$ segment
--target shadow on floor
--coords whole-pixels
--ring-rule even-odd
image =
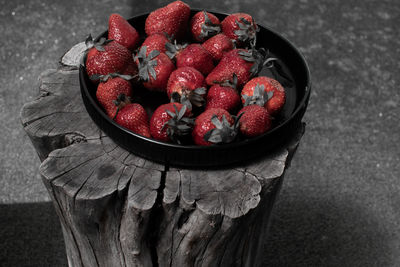
[[[380,229],[379,224],[375,217],[362,213],[362,208],[358,207],[349,208],[350,204],[341,206],[337,203],[327,202],[319,202],[314,205],[299,200],[294,203],[282,199],[275,208],[271,225],[269,238],[266,242],[264,262],[263,266],[390,266],[389,259],[385,252],[390,251],[384,230]],[[0,266],[67,266],[62,233],[58,219],[52,203],[40,203],[0,205]]]
[[[0,205],[0,266],[67,266],[67,261],[61,227],[52,203],[47,202],[41,203],[7,204]]]
[[[275,207],[273,214],[268,238],[265,243],[263,266],[380,266],[390,266],[390,235],[374,214],[365,214],[365,206],[357,206],[350,202],[337,203],[332,201],[321,200],[313,201],[299,199],[295,202],[282,199]]]

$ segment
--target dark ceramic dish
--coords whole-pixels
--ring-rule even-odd
[[[299,126],[307,107],[310,95],[311,85],[309,69],[304,58],[290,42],[277,33],[266,27],[259,25],[260,30],[257,35],[257,47],[262,47],[269,50],[271,55],[280,59],[282,69],[291,82],[284,84],[287,96],[283,110],[275,120],[273,128],[266,133],[258,137],[250,139],[242,139],[230,144],[216,145],[205,147],[193,145],[180,145],[153,140],[134,133],[120,126],[107,116],[96,99],[96,87],[89,79],[82,65],[79,72],[82,97],[86,108],[93,121],[110,137],[118,144],[129,151],[144,158],[171,166],[195,167],[214,167],[246,161],[266,153],[271,150],[276,148],[288,139]],[[134,89],[139,92],[137,98],[150,114],[158,105],[169,102],[165,95],[158,93],[153,93],[141,88]],[[148,14],[143,14],[132,18],[128,20],[139,32],[143,37],[145,20]],[[282,77],[277,77],[275,72],[266,69],[259,75],[265,75],[276,79],[282,82]],[[212,12],[222,21],[226,14]],[[104,32],[100,37],[107,37],[107,32]],[[200,10],[192,10],[192,14]]]

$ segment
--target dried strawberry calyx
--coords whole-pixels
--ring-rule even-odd
[[[254,62],[254,63],[250,70],[252,76],[257,76],[258,74],[264,67],[269,69],[273,74],[275,79],[279,81],[284,87],[293,87],[294,82],[290,76],[286,72],[283,68],[282,63],[280,59],[274,57],[270,57],[269,50],[265,50],[264,48],[256,49],[253,44],[250,50],[242,50],[238,52],[241,58],[248,62]]]
[[[162,34],[166,37],[169,42],[173,42],[174,38],[174,34],[169,35],[168,33],[164,31]]]
[[[104,46],[113,41],[112,39],[108,40],[107,39],[103,37],[96,41],[92,38],[91,34],[89,34],[86,39],[85,41],[86,49],[80,59],[80,65],[85,66],[85,63],[86,57],[90,49],[94,47],[96,50],[101,51],[105,51]]]
[[[191,90],[183,89],[181,95],[177,92],[172,93],[171,98],[171,102],[177,102],[182,104],[186,106],[190,110],[192,110],[193,106],[200,107],[204,106],[206,102],[205,97],[207,90],[204,86],[199,88],[194,89],[196,90]]]
[[[253,76],[257,76],[259,72],[264,68],[262,67],[272,68],[273,66],[273,62],[279,59],[273,57],[269,57],[269,51],[264,49],[265,48],[256,49],[254,45],[252,48],[248,50],[240,50],[238,53],[241,58],[246,61],[254,63],[251,68],[250,72]]]
[[[126,94],[119,94],[115,100],[113,100],[113,104],[118,107],[117,108],[115,115],[113,118],[114,121],[119,111],[128,104],[132,103],[130,97],[125,95]]]
[[[253,95],[251,96],[244,94],[243,97],[245,101],[244,106],[255,104],[263,107],[267,101],[273,97],[273,91],[265,91],[265,86],[262,84],[257,84],[254,89],[253,91]]]
[[[210,142],[214,144],[229,143],[233,142],[236,138],[238,134],[239,128],[239,120],[243,113],[241,114],[235,118],[235,122],[231,125],[228,121],[224,114],[223,116],[222,114],[222,120],[219,119],[217,115],[214,114],[211,119],[211,123],[216,127],[208,131],[204,136],[204,140]]]
[[[181,144],[182,138],[191,134],[194,123],[194,119],[185,116],[186,110],[187,112],[187,108],[184,104],[179,111],[175,104],[173,105],[174,109],[174,113],[167,109],[166,112],[171,118],[163,125],[162,130],[166,127],[166,132],[168,137],[175,143]]]
[[[226,87],[230,87],[236,90],[237,90],[238,77],[237,77],[236,73],[233,73],[232,78],[231,80],[226,80],[222,82],[217,82],[219,81],[213,82],[219,84],[221,86]]]
[[[156,72],[154,68],[157,64],[157,60],[155,58],[161,53],[157,50],[154,50],[150,52],[148,56],[146,56],[147,50],[147,46],[142,46],[140,50],[137,54],[134,59],[138,61],[139,77],[142,81],[146,82],[150,81],[151,76],[155,81],[157,77],[157,76]]]
[[[235,34],[238,38],[238,40],[244,43],[250,41],[250,42],[256,38],[256,35],[259,30],[254,21],[255,20],[249,21],[242,17],[239,21],[237,20],[235,21],[236,23],[239,27],[239,29],[234,31]]]
[[[170,59],[174,59],[178,53],[188,46],[188,44],[186,43],[182,44],[178,44],[176,40],[174,40],[174,43],[167,42],[165,45],[166,51],[167,52],[165,52]]]
[[[97,41],[96,41],[92,38],[91,34],[89,34],[85,41],[85,46],[86,44],[87,50],[88,50],[94,47],[99,51],[105,51],[104,46],[109,43],[113,41],[112,39],[108,40],[106,38],[102,37]]]
[[[203,24],[201,26],[201,32],[199,36],[197,36],[201,39],[206,39],[216,35],[217,34],[221,32],[221,26],[218,24],[213,24],[206,11],[203,11],[204,16],[205,20]]]
[[[117,73],[110,73],[106,75],[95,74],[91,76],[90,77],[91,80],[96,81],[106,82],[109,79],[119,77],[123,79],[128,81],[133,79],[137,77],[138,76],[125,75]]]

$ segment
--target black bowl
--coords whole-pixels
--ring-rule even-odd
[[[205,147],[193,145],[180,145],[153,140],[134,133],[117,124],[106,115],[96,98],[96,86],[90,81],[85,69],[82,65],[79,71],[82,97],[86,108],[93,121],[110,137],[119,145],[129,151],[144,158],[170,166],[195,167],[214,167],[246,161],[275,149],[287,141],[300,126],[302,118],[307,108],[311,88],[310,73],[305,59],[293,44],[279,34],[264,26],[258,25],[260,30],[257,35],[257,46],[267,49],[271,55],[280,59],[280,66],[290,82],[285,84],[286,97],[286,103],[279,117],[275,118],[274,127],[266,133],[255,138],[240,140],[230,144],[214,145]],[[137,98],[142,98],[142,103],[151,113],[159,104],[169,102],[164,94],[153,93],[141,88],[134,88],[142,95]],[[147,14],[142,14],[128,20],[139,32],[141,36],[145,36],[144,31],[144,26]],[[282,76],[276,77],[276,72],[266,69],[259,75],[266,75],[280,80]],[[211,11],[221,20],[228,15]],[[103,32],[99,37],[107,37],[107,32]],[[200,10],[192,10],[193,15]]]

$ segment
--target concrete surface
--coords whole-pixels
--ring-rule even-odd
[[[254,15],[257,21],[280,32],[300,48],[308,60],[312,74],[313,88],[310,105],[304,119],[307,124],[306,133],[289,170],[273,215],[270,237],[265,242],[265,266],[400,266],[400,110],[399,77],[400,31],[400,2],[395,0],[312,1],[308,0],[248,0],[218,1],[186,1],[193,7],[232,12],[243,11]],[[19,112],[23,104],[35,98],[38,91],[37,78],[42,71],[56,67],[58,58],[69,48],[90,33],[97,35],[106,28],[108,15],[114,11],[128,17],[165,5],[166,1],[92,1],[47,1],[0,0],[0,60],[0,115],[1,123],[0,148],[1,153],[0,170],[0,266],[66,266],[66,258],[59,223],[38,173],[39,160],[19,121]]]

